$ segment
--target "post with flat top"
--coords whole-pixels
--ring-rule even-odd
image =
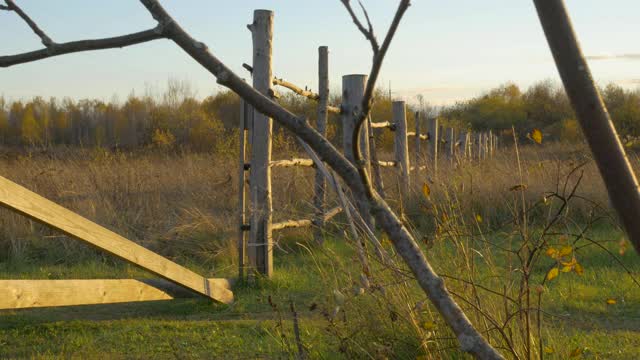
[[[429,159],[428,168],[431,176],[436,177],[438,169],[438,146],[439,138],[438,129],[439,131],[438,118],[428,118],[428,132],[429,136],[428,145],[428,161]]]
[[[406,106],[405,101],[395,101],[392,103],[393,121],[396,127],[395,132],[395,139],[394,143],[395,151],[395,157],[396,167],[398,171],[401,192],[400,196],[405,197],[409,195],[410,183],[409,177],[410,165],[408,150],[407,124],[406,113]],[[415,136],[419,141],[419,134]]]
[[[247,245],[250,265],[254,270],[248,275],[253,276],[254,272],[271,278],[273,267],[272,217],[272,207],[270,165],[272,148],[272,119],[254,110],[254,117],[251,142],[252,146],[250,179],[252,211],[251,212],[250,237]],[[254,10],[254,22],[248,26],[252,34],[253,46],[253,85],[256,90],[269,97],[272,92],[272,55],[273,33],[273,12],[268,10]]]
[[[318,81],[319,86],[318,91],[319,95],[317,113],[317,122],[316,124],[317,130],[321,135],[326,136],[326,132],[328,113],[327,109],[329,96],[328,58],[328,47],[324,46],[320,46],[318,50]],[[324,218],[325,210],[326,188],[326,180],[320,169],[316,169],[314,202],[315,212],[314,226],[315,224],[314,237],[317,243],[321,243],[324,241],[323,230],[325,223]]]
[[[341,119],[343,127],[343,147],[346,158],[357,166],[353,150],[353,134],[355,127],[355,117],[362,109],[362,102],[368,75],[356,74],[342,76],[342,100]],[[366,120],[361,127],[359,135],[359,146],[366,169],[370,175],[371,173],[369,150],[368,122]],[[373,220],[369,210],[369,205],[365,202],[358,202],[358,209],[361,215],[369,227],[372,228]]]

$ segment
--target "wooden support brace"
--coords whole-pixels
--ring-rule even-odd
[[[132,302],[170,300],[176,298],[184,298],[195,297],[194,293],[165,280],[159,279],[86,279],[84,280],[0,280],[0,310],[29,308],[123,303]],[[224,279],[206,279],[210,284],[229,291],[230,287],[228,280]]]
[[[24,215],[36,221],[54,228],[70,236],[78,239],[140,267],[190,289],[202,295],[224,303],[229,303],[233,301],[233,293],[227,289],[220,287],[188,269],[165,258],[107,229],[5,178],[0,176],[0,205]]]

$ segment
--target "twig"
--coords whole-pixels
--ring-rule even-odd
[[[355,13],[350,4],[350,0],[341,0],[341,1],[347,10],[353,21],[359,30],[371,44],[374,54],[378,53],[379,49],[380,49],[376,38],[368,15],[362,3],[359,3],[365,14],[366,19],[368,23],[369,29],[365,28],[364,26]]]
[[[4,0],[7,6],[2,9],[16,12],[28,25],[33,31],[37,36],[39,36],[43,44],[48,48],[56,44],[37,26],[37,25],[20,7],[15,4],[13,0]]]

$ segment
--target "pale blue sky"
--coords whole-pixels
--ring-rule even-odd
[[[414,0],[400,28],[382,72],[382,85],[387,86],[390,81],[395,96],[411,101],[420,93],[431,103],[440,104],[476,95],[485,89],[510,81],[524,87],[544,78],[557,79],[557,75],[531,0]],[[275,10],[274,73],[298,84],[316,88],[317,46],[326,44],[330,49],[331,88],[338,91],[342,74],[369,72],[371,54],[369,46],[353,25],[339,0],[238,0],[234,1],[198,0],[162,0],[162,4],[195,38],[208,44],[212,51],[239,74],[246,74],[240,64],[251,61],[251,37],[245,25],[251,22],[253,9],[261,8]],[[0,93],[12,100],[36,95],[110,100],[115,93],[122,100],[133,90],[142,94],[148,88],[162,89],[169,77],[191,82],[201,98],[220,89],[212,77],[171,42],[161,40],[123,49],[72,54],[0,70]],[[137,0],[88,1],[84,0],[47,1],[43,0],[18,0],[20,4],[56,42],[118,35],[154,27],[154,21]],[[568,0],[568,5],[586,55],[640,54],[640,0]],[[595,78],[602,83],[613,82],[633,88],[640,82],[640,59],[630,56],[613,59],[589,61]],[[5,55],[41,48],[39,40],[15,14],[0,10],[0,23],[3,35],[0,39],[0,54]],[[397,2],[390,0],[362,0],[369,10],[379,37],[383,36]]]

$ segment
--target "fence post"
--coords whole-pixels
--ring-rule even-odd
[[[355,122],[354,114],[358,113],[361,109],[362,101],[367,80],[367,75],[355,74],[342,76],[342,102],[341,117],[343,128],[343,145],[344,153],[348,160],[355,164],[355,160],[352,147]],[[360,136],[360,149],[365,161],[369,160],[368,124],[366,121],[361,128]],[[372,229],[373,219],[369,210],[369,205],[365,202],[358,202],[358,210],[368,226]],[[371,174],[370,164],[367,164],[369,174]]]
[[[462,163],[466,157],[467,150],[466,149],[467,145],[466,144],[467,131],[465,130],[460,130],[460,132],[458,136],[458,146],[457,153],[458,163]]]
[[[368,127],[369,143],[370,163],[373,174],[372,175],[375,187],[378,192],[383,198],[386,197],[384,189],[383,179],[382,178],[378,161],[377,154],[375,139],[374,133],[371,124],[371,116],[369,116],[367,120]]]
[[[409,195],[410,183],[409,179],[410,167],[410,163],[408,151],[407,123],[406,116],[406,106],[405,101],[395,101],[392,103],[393,121],[396,127],[394,145],[396,166],[398,171],[400,182],[401,197],[405,197]],[[419,135],[415,137],[419,139]]]
[[[452,128],[447,128],[447,137],[446,135],[447,143],[447,152],[451,163],[453,163],[455,158],[455,136],[454,129]]]
[[[246,151],[246,147],[248,124],[247,119],[249,108],[243,99],[240,99],[240,112],[239,135],[239,161],[238,180],[239,184],[238,215],[238,276],[241,281],[244,277],[244,272],[246,264],[246,246],[247,240],[246,217],[246,185],[247,175],[246,171],[250,169],[245,168],[245,164],[247,160]]]
[[[489,153],[489,157],[492,158],[493,158],[494,152],[494,136],[492,130],[489,130],[488,136],[488,140],[489,144],[488,143]]]
[[[482,134],[481,132],[477,132],[476,134],[476,138],[477,138],[475,142],[476,146],[475,146],[477,154],[476,155],[478,161],[481,161],[482,159]]]
[[[273,264],[272,254],[273,250],[271,223],[272,219],[272,207],[270,165],[272,146],[272,119],[254,110],[250,180],[252,210],[251,214],[250,237],[248,245],[249,261],[255,271],[268,277],[272,276]],[[273,28],[273,12],[268,10],[254,10],[254,22],[248,26],[252,33],[253,47],[253,85],[256,90],[265,95],[270,96],[272,83],[272,50]]]
[[[415,127],[415,162],[416,170],[418,170],[417,166],[418,166],[420,162],[421,152],[421,141],[420,137],[421,133],[421,115],[420,111],[416,111],[414,115]]]
[[[428,149],[429,169],[435,179],[437,175],[438,167],[438,148],[439,136],[438,132],[439,128],[438,123],[438,118],[428,118],[428,134],[429,132]]]
[[[319,133],[326,137],[326,129],[328,113],[327,110],[329,94],[328,59],[328,46],[320,46],[318,49],[318,91],[319,97],[318,101],[316,126]],[[316,242],[323,243],[324,239],[323,233],[325,224],[324,220],[326,192],[326,180],[320,169],[316,169],[315,182],[315,191],[314,198],[315,216],[314,223],[315,227],[314,232],[314,238]]]

